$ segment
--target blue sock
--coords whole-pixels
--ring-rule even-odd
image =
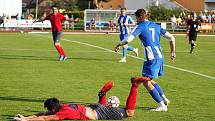
[[[164,93],[160,86],[156,83],[153,85],[158,92],[160,96],[164,95]]]
[[[123,57],[126,57],[127,51],[127,49],[123,48]]]
[[[153,99],[158,103],[159,103],[163,100],[162,99],[159,94],[157,90],[155,88],[149,92]]]
[[[127,50],[132,51],[135,49],[131,46],[128,46]]]

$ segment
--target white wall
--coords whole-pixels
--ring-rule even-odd
[[[142,8],[146,9],[148,5],[148,3],[147,5],[148,0],[125,0],[125,6],[127,9],[128,10],[138,10],[136,9]]]
[[[132,10],[136,10],[142,8],[146,10],[147,10],[148,6],[152,6],[153,3],[157,1],[157,0],[125,0],[125,5],[127,9]],[[177,5],[173,2],[172,2],[169,0],[158,0],[159,2],[159,4],[165,6],[165,7],[170,9],[173,8],[178,7],[178,5]]]
[[[18,12],[20,16],[21,14],[22,16],[22,0],[0,0],[0,17],[3,13],[10,16],[12,15],[16,15]]]

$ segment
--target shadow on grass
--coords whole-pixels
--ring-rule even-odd
[[[10,60],[8,59],[14,60],[12,59],[17,60],[45,60],[48,61],[46,60],[51,61],[57,61],[57,59],[52,57],[43,56],[39,56],[25,55],[0,55],[0,59],[5,59]]]
[[[8,121],[14,121],[14,119],[12,119],[16,116],[14,115],[1,115],[2,117]]]
[[[0,100],[11,101],[26,102],[35,102],[42,103],[47,99],[36,99],[25,97],[18,97],[8,96],[6,97],[0,97]],[[61,103],[66,104],[77,104],[88,105],[92,103],[84,102],[73,102],[67,101],[61,100],[63,101],[60,100]]]
[[[42,61],[40,60],[51,61],[58,61],[58,58],[53,57],[41,56],[24,55],[23,55],[0,55],[0,59],[4,59],[11,60],[9,59],[14,60],[12,59],[17,60],[38,60]],[[76,57],[68,57],[69,61],[70,59],[75,60],[80,60],[95,61],[113,61],[113,59],[104,59],[100,58],[102,59],[96,58],[88,58],[80,57],[82,58]]]

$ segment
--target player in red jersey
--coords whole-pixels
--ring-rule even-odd
[[[37,22],[43,22],[45,20],[50,20],[52,28],[52,33],[53,37],[54,45],[60,55],[59,60],[60,61],[64,61],[68,58],[67,57],[65,53],[64,50],[61,45],[60,42],[60,40],[62,32],[62,25],[61,23],[66,20],[70,21],[74,21],[65,17],[60,13],[59,12],[57,7],[55,6],[50,7],[52,8],[52,13],[47,16],[44,18],[40,20],[34,21]]]
[[[135,77],[137,78],[131,78],[131,84],[132,84],[131,88],[126,104],[126,108],[115,108],[106,106],[106,94],[113,86],[113,82],[107,82],[102,88],[99,92],[99,102],[95,104],[91,104],[86,106],[85,105],[75,104],[60,104],[59,100],[56,98],[51,98],[47,99],[44,103],[44,107],[48,109],[46,110],[48,111],[25,117],[20,114],[17,114],[17,116],[13,118],[18,121],[22,121],[43,120],[120,120],[124,118],[131,117],[134,115],[136,104],[136,100],[138,88],[139,85],[145,81],[146,81],[146,79]]]

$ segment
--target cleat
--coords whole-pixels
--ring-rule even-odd
[[[152,80],[151,79],[147,77],[135,77],[131,78],[131,81],[132,85],[137,86],[142,83],[148,81]]]
[[[98,96],[101,97],[106,94],[107,90],[108,91],[113,87],[114,83],[109,81],[102,87],[103,88],[99,91]]]
[[[167,110],[167,106],[158,106],[157,108],[153,109],[150,110],[152,111],[159,112],[163,111],[166,112]]]
[[[108,91],[113,87],[114,83],[109,81],[102,87],[101,91],[103,92],[107,92]]]
[[[132,77],[131,80],[131,82],[140,82],[148,81],[152,80],[148,77]]]
[[[166,99],[164,99],[162,98],[165,105],[166,105],[167,107],[170,102],[170,100]]]
[[[120,59],[122,60],[118,61],[121,63],[125,63],[126,62],[126,58],[124,57]]]
[[[138,50],[138,48],[136,48],[133,50],[136,56],[138,56],[139,55]]]
[[[69,58],[66,56],[64,56],[63,61],[67,60]]]
[[[59,60],[59,61],[63,61],[64,59],[64,55],[60,55]]]

